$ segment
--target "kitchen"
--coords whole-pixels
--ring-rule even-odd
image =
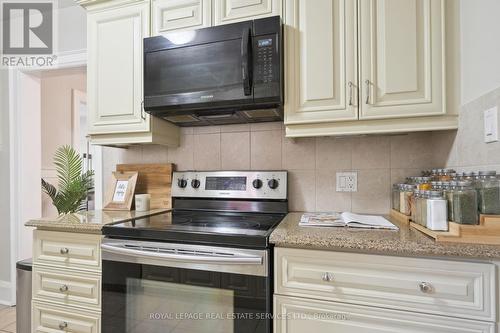
[[[498,141],[484,136],[496,131],[484,117],[498,107],[498,63],[493,55],[498,46],[481,32],[500,30],[492,15],[499,6],[493,1],[313,1],[288,0],[240,1],[216,0],[76,1],[86,16],[87,54],[86,69],[90,143],[101,148],[101,176],[96,178],[96,213],[82,214],[86,220],[79,224],[67,217],[30,215],[26,233],[33,233],[33,286],[32,331],[114,332],[137,331],[303,332],[309,330],[348,332],[382,331],[423,332],[498,332],[498,243],[480,235],[465,241],[436,241],[393,210],[393,185],[435,169],[453,169],[460,178],[463,172],[500,171]],[[135,165],[139,174],[152,164],[174,167],[165,179],[171,188],[165,208],[146,213],[101,210],[106,204],[112,172],[126,165]],[[386,216],[399,230],[380,230],[333,227],[300,227],[302,212],[348,212]],[[238,57],[238,93],[227,87],[225,99],[203,90],[197,97],[206,101],[195,106],[193,94],[180,103],[175,91],[195,91],[197,86],[217,85],[217,78],[233,73],[215,72],[221,62],[232,62]],[[222,40],[235,45],[176,56],[155,58],[163,64],[147,66],[157,54],[159,36],[167,36],[172,43],[159,47],[167,53],[171,44],[202,46]],[[263,319],[167,318],[161,314],[196,313],[274,315]],[[125,261],[134,247],[142,246],[143,257],[132,263]],[[252,272],[226,260],[255,261]],[[279,17],[284,27],[269,33],[270,20]],[[185,264],[197,256],[215,256],[203,263]],[[273,93],[274,100],[259,101],[258,92]],[[270,61],[270,65],[255,66],[252,74],[244,64]],[[260,39],[258,22],[265,22],[265,35],[274,35]],[[239,219],[245,219],[242,233],[232,229]],[[188,211],[190,225],[176,222]],[[281,81],[283,91],[270,89],[275,80]],[[259,59],[257,50],[276,45]],[[194,30],[211,27],[209,31],[197,38]],[[254,95],[252,101],[244,101],[247,89]],[[142,241],[157,250],[148,254]],[[261,72],[273,68],[269,81]],[[160,76],[171,70],[174,80]],[[212,98],[234,104],[213,104]],[[470,232],[478,234],[484,225],[478,225]],[[190,73],[183,61],[198,69]],[[172,258],[173,252],[185,255],[184,259]],[[495,229],[494,224],[485,234],[494,236]],[[209,65],[199,68],[200,56]],[[219,229],[227,222],[227,235]],[[232,26],[239,36],[230,37]],[[157,106],[158,90],[164,89]],[[160,254],[168,258],[150,258]],[[265,117],[262,122],[251,117]]]

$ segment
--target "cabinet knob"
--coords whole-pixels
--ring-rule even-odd
[[[69,253],[69,249],[67,248],[61,248],[60,251],[60,253],[64,255],[64,254],[68,254]]]
[[[69,288],[68,287],[67,285],[63,285],[59,288],[60,292],[67,292]]]
[[[431,284],[427,282],[421,282],[419,285],[420,291],[424,293],[431,293],[433,292],[433,288]]]
[[[60,324],[59,322],[59,326],[58,324],[60,330],[64,330],[68,327],[68,323],[66,322],[61,322]]]
[[[327,272],[325,272],[322,276],[322,280],[326,282],[329,282],[333,280],[333,278],[332,274],[331,274]]]

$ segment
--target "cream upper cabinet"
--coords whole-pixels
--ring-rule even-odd
[[[143,38],[149,36],[149,2],[140,2],[135,4],[88,13],[88,99],[90,115],[89,134],[99,134],[116,132],[120,133],[129,132],[144,132],[150,130],[150,124],[149,117],[142,108],[143,89],[142,85],[143,47]]]
[[[267,17],[281,14],[281,0],[214,0],[214,7],[215,25],[218,25],[242,21]]]
[[[443,75],[444,52],[444,2],[439,0],[360,0],[360,68],[361,88],[360,119],[395,118],[429,115],[443,115],[446,110],[444,94],[445,82]]]
[[[455,0],[314,0],[284,0],[285,44],[285,114],[286,136],[292,137],[400,133],[419,131],[458,129],[459,93],[459,74],[460,70],[458,54],[459,8]]]
[[[346,0],[285,0],[285,66],[286,70],[285,89],[285,124],[327,122],[342,120],[357,120],[357,42],[356,1]]]
[[[212,26],[211,10],[212,12],[211,0],[152,0],[152,35],[154,36],[173,31],[196,29]]]
[[[87,35],[88,53],[87,76],[88,112],[89,118],[88,129],[91,143],[99,145],[122,145],[155,143],[173,146],[177,146],[179,141],[179,128],[161,119],[149,116],[143,109],[143,38],[150,36],[151,26],[151,1],[128,1],[118,0],[116,1],[97,1],[81,3],[88,9],[87,22]]]

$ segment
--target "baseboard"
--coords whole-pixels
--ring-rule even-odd
[[[15,303],[12,299],[12,291],[11,289],[12,285],[10,282],[6,281],[0,280],[0,304],[4,305],[11,306],[15,305]]]

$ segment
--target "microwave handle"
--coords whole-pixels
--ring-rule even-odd
[[[250,28],[245,28],[243,32],[241,44],[242,73],[244,93],[245,96],[250,96],[252,93],[252,71],[251,73],[252,66],[251,51],[250,53],[251,43],[251,34]]]

